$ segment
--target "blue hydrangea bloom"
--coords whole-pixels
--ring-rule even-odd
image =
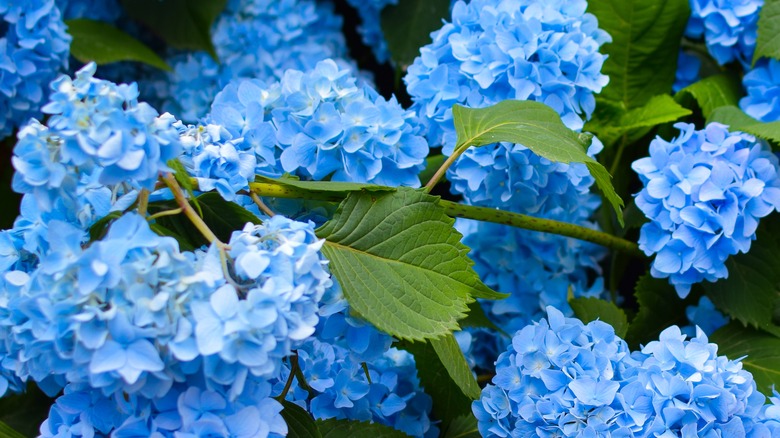
[[[746,74],[743,78],[743,84],[748,94],[740,100],[739,105],[743,111],[754,118],[764,122],[769,122],[780,121],[780,62],[774,59],[764,60],[758,62],[755,67]]]
[[[84,385],[68,385],[50,410],[49,416],[40,427],[41,437],[48,438],[67,436],[80,437],[109,437],[123,438],[147,436],[152,437],[172,437],[217,436],[249,438],[285,437],[289,429],[280,414],[282,406],[270,397],[271,384],[263,381],[252,381],[252,390],[237,400],[229,400],[222,389],[206,389],[192,383],[175,385],[164,396],[151,400],[133,396],[117,395],[109,397]]]
[[[267,84],[259,80],[245,80],[232,82],[220,92],[214,102],[209,121],[223,126],[236,138],[242,138],[249,144],[241,148],[253,149],[257,157],[256,173],[269,176],[278,176],[286,172],[307,179],[321,180],[328,176],[335,181],[367,182],[395,186],[420,186],[418,174],[423,168],[429,150],[426,140],[421,136],[422,126],[413,112],[404,110],[394,98],[386,100],[368,85],[359,85],[349,69],[341,68],[333,59],[318,62],[314,69],[307,72],[288,70],[279,82]]]
[[[721,66],[733,61],[739,61],[746,69],[750,66],[755,48],[757,37],[757,27],[759,14],[765,0],[690,0],[691,14],[685,32],[686,37],[697,39],[703,39],[709,52]]]
[[[184,151],[179,159],[189,174],[197,179],[200,191],[209,191],[216,190],[225,200],[234,201],[238,191],[248,189],[250,180],[254,182],[256,162],[256,157],[248,142],[244,142],[241,138],[233,139],[231,134],[222,126],[212,124],[208,125],[188,126],[178,123],[177,127],[180,133],[180,138]]]
[[[497,358],[495,378],[483,390],[481,398],[473,403],[472,410],[478,421],[479,432],[484,437],[533,436],[609,436],[609,432],[621,426],[616,420],[623,412],[618,394],[624,376],[621,361],[629,355],[627,344],[616,336],[612,327],[600,321],[591,322],[587,326],[577,319],[567,318],[553,307],[547,307],[547,318],[526,327],[516,333],[509,348]]]
[[[438,428],[432,424],[429,416],[432,405],[431,399],[420,387],[413,356],[407,352],[391,348],[392,338],[369,323],[350,314],[349,307],[338,283],[334,282],[321,299],[319,311],[320,319],[314,335],[297,348],[298,364],[312,393],[303,389],[299,381],[294,380],[287,398],[308,410],[315,418],[324,419],[334,418],[376,422],[393,427],[415,437],[434,437],[438,435]],[[290,367],[284,367],[275,386],[275,393],[280,394],[290,374]]]
[[[741,362],[717,355],[717,345],[709,343],[702,331],[688,341],[675,325],[662,332],[658,341],[651,342],[639,351],[630,353],[625,342],[616,336],[612,327],[600,321],[594,321],[586,325],[574,318],[566,318],[556,309],[548,307],[547,319],[526,327],[514,335],[511,346],[499,358],[496,365],[496,375],[472,407],[481,434],[486,437],[537,436],[581,437],[586,436],[622,437],[647,436],[759,436],[749,435],[766,399],[757,389],[751,374],[743,370]]]
[[[720,328],[724,326],[729,322],[729,318],[716,309],[714,304],[708,297],[704,296],[699,299],[698,305],[686,306],[686,315],[691,325],[680,328],[682,332],[691,338],[696,336],[697,328],[704,332],[708,337]]]
[[[393,427],[415,437],[426,437],[437,436],[438,428],[431,424],[429,417],[432,404],[431,398],[420,389],[413,356],[405,351],[390,348],[378,357],[366,362],[360,361],[348,348],[343,337],[337,343],[323,342],[315,337],[308,340],[298,348],[298,361],[307,383],[313,390],[314,397],[309,400],[310,394],[301,388],[296,380],[287,398],[310,411],[315,418],[322,419],[336,418],[375,422]],[[289,370],[281,374],[283,380],[275,385],[279,391],[289,375]],[[367,375],[361,363],[366,363]]]
[[[656,254],[650,273],[657,278],[668,278],[682,298],[688,295],[691,285],[705,280],[713,282],[728,275],[724,262],[730,255],[748,251],[755,234],[759,219],[780,208],[780,179],[778,175],[778,160],[765,144],[746,134],[729,132],[726,126],[711,122],[705,129],[697,131],[692,124],[679,123],[674,126],[680,130],[680,135],[669,142],[658,137],[650,143],[649,156],[633,162],[632,166],[645,186],[636,196],[636,206],[651,220],[641,227],[639,246],[648,255]]]
[[[174,71],[168,75],[168,99],[163,109],[186,121],[194,122],[205,116],[216,94],[232,80],[240,78],[256,78],[266,80],[277,80],[289,69],[308,70],[314,67],[318,61],[328,58],[345,58],[347,54],[346,44],[341,29],[342,19],[334,13],[331,2],[317,2],[313,0],[230,0],[225,10],[216,20],[211,30],[212,40],[220,62],[217,62],[205,52],[175,55],[168,61]]]
[[[453,8],[451,21],[432,34],[433,42],[421,49],[421,54],[409,69],[404,81],[421,117],[430,125],[429,140],[431,144],[442,144],[446,154],[451,153],[456,141],[451,109],[454,103],[475,107],[484,107],[506,99],[533,100],[543,102],[557,111],[571,129],[580,129],[583,125],[583,116],[588,117],[596,107],[593,93],[600,92],[609,79],[600,72],[606,56],[598,52],[599,47],[610,40],[609,35],[599,29],[595,16],[585,13],[587,1],[491,0],[474,0],[468,3],[459,0]]]
[[[48,97],[49,91],[47,86],[59,73],[67,68],[71,38],[67,33],[59,10],[53,0],[30,0],[22,2],[11,0],[1,0],[0,6],[3,34],[0,40],[0,138],[7,136],[16,128],[32,117],[40,117],[42,107]]]
[[[80,18],[108,22],[115,22],[120,16],[122,9],[117,0],[56,0],[57,5],[61,11],[64,19],[73,19]]]
[[[322,243],[314,234],[313,226],[277,216],[260,225],[248,224],[244,230],[235,232],[225,255],[213,247],[206,253],[181,253],[175,240],[152,233],[146,220],[135,214],[126,214],[112,224],[105,237],[82,249],[85,231],[64,222],[50,221],[47,231],[50,249],[17,292],[7,298],[9,312],[0,323],[6,341],[1,365],[24,381],[29,379],[45,383],[54,393],[66,383],[86,383],[108,395],[120,392],[154,398],[165,394],[174,382],[199,376],[210,386],[228,386],[232,399],[244,393],[248,375],[275,377],[281,368],[281,361],[296,344],[312,334],[319,320],[317,303],[332,283],[319,250]]]
[[[681,50],[678,57],[677,68],[675,75],[675,80],[672,89],[675,93],[699,80],[699,73],[701,66],[701,60],[696,56],[685,52]]]
[[[581,241],[550,234],[540,233],[497,224],[463,220],[458,220],[457,228],[464,236],[463,243],[471,248],[470,257],[475,263],[474,268],[485,284],[511,296],[502,300],[483,300],[482,305],[491,320],[507,333],[512,333],[542,316],[547,306],[554,306],[568,315],[572,313],[567,301],[570,288],[576,296],[601,297],[605,292],[602,278],[598,277],[595,281],[591,277],[602,272],[597,262],[607,253],[602,247]],[[579,206],[581,214],[588,215],[594,211],[587,204]],[[599,205],[595,195],[591,195],[592,204]],[[580,224],[587,225],[586,220],[578,220]],[[566,221],[572,216],[561,218]]]
[[[104,184],[115,184],[131,180],[148,189],[152,189],[161,170],[169,170],[165,163],[169,160],[178,156],[181,150],[178,132],[172,125],[175,121],[171,116],[158,117],[158,112],[146,103],[137,101],[138,91],[136,84],[117,84],[94,78],[96,64],[90,63],[78,72],[75,79],[63,75],[51,84],[53,94],[43,111],[51,116],[46,124],[62,137],[62,158],[77,166],[92,163],[102,168],[98,181]]]

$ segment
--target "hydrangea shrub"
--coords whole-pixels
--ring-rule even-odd
[[[633,0],[629,6],[597,0],[376,0],[258,0],[118,1],[41,0],[0,2],[2,50],[0,104],[9,171],[2,198],[10,224],[0,232],[0,434],[52,437],[272,437],[297,436],[528,437],[780,437],[777,297],[780,208],[778,87],[777,4],[755,0]],[[88,31],[91,27],[121,30],[113,36]]]

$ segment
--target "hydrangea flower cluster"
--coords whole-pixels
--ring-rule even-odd
[[[83,230],[53,220],[49,225],[50,250],[16,296],[9,297],[10,317],[0,323],[5,327],[16,327],[3,366],[13,365],[12,371],[23,380],[32,379],[39,383],[55,377],[53,384],[86,383],[108,395],[121,391],[154,399],[166,393],[174,381],[181,381],[191,374],[201,374],[207,385],[231,385],[233,397],[242,393],[248,373],[269,379],[279,373],[282,358],[289,354],[293,344],[311,336],[318,321],[318,302],[331,283],[312,226],[277,216],[260,225],[249,224],[230,239],[231,249],[222,256],[215,246],[200,255],[180,252],[174,239],[156,235],[142,217],[128,213],[112,224],[105,237],[82,250]]]
[[[685,32],[686,37],[697,39],[703,39],[709,52],[721,66],[733,61],[738,61],[746,68],[750,67],[757,40],[757,28],[760,11],[765,0],[690,0],[691,14]]]
[[[645,436],[758,436],[750,434],[766,399],[757,389],[751,374],[742,369],[742,364],[717,355],[717,345],[709,343],[703,332],[688,341],[675,325],[662,332],[658,341],[651,342],[640,351],[630,353],[626,343],[616,336],[612,327],[600,321],[594,321],[586,325],[574,318],[566,318],[556,309],[548,307],[547,319],[526,327],[515,335],[508,350],[500,356],[496,366],[496,375],[473,406],[481,434],[486,437],[529,436],[609,436],[622,437]]]
[[[307,179],[320,180],[329,176],[335,181],[368,182],[393,186],[420,186],[418,175],[429,150],[427,143],[421,135],[422,126],[413,112],[404,110],[394,98],[386,100],[368,85],[359,85],[349,69],[340,67],[334,60],[325,60],[318,63],[314,69],[307,72],[288,70],[279,82],[267,84],[259,80],[241,80],[230,83],[215,99],[208,122],[223,125],[234,138],[242,138],[245,143],[241,148],[254,150],[257,157],[256,173],[269,176],[278,176],[286,172]]]
[[[53,0],[31,0],[23,2],[4,0],[0,2],[0,12],[3,34],[0,40],[0,116],[0,138],[7,136],[15,129],[32,117],[40,117],[41,109],[50,92],[45,86],[68,66],[69,49],[71,38],[67,33],[60,11]]]
[[[268,382],[252,380],[251,384],[252,390],[232,401],[220,389],[206,389],[190,383],[174,385],[165,396],[154,400],[149,400],[133,396],[127,397],[119,394],[109,397],[85,385],[68,385],[52,407],[48,418],[40,427],[41,437],[48,438],[67,436],[122,437],[152,437],[215,436],[249,438],[286,436],[289,430],[280,413],[283,406],[270,397],[271,386]]]
[[[603,278],[599,277],[595,281],[589,278],[589,274],[602,272],[597,262],[606,254],[604,249],[596,245],[573,239],[525,230],[497,224],[464,220],[458,220],[456,227],[464,236],[463,243],[471,248],[470,257],[475,263],[474,268],[484,283],[497,290],[511,294],[508,298],[500,300],[486,300],[481,303],[491,320],[506,333],[513,333],[542,316],[547,306],[554,306],[568,315],[572,313],[567,300],[570,289],[577,296],[600,297],[604,292]],[[587,217],[599,203],[596,195],[587,195],[591,205],[580,205],[579,210],[584,217],[578,223],[587,225]],[[562,220],[571,220],[571,215]]]
[[[650,143],[650,156],[636,161],[632,165],[645,186],[636,196],[636,206],[651,220],[641,227],[639,246],[647,255],[656,254],[650,273],[657,278],[668,278],[682,298],[688,295],[692,284],[705,280],[713,282],[728,275],[725,259],[739,252],[747,252],[755,234],[759,219],[780,208],[780,178],[778,174],[778,159],[771,153],[766,145],[743,133],[730,133],[725,125],[710,122],[704,130],[696,130],[693,124],[679,123],[675,125],[681,134],[670,142],[657,138]]]
[[[595,108],[594,92],[600,92],[609,79],[600,72],[606,56],[598,52],[599,47],[610,40],[609,34],[599,29],[595,16],[585,13],[587,1],[489,0],[475,0],[468,3],[459,0],[452,9],[452,21],[432,34],[433,42],[421,49],[421,54],[409,68],[405,81],[420,115],[429,125],[430,144],[443,144],[445,153],[450,153],[456,142],[451,108],[455,103],[474,107],[484,107],[506,99],[533,100],[545,103],[557,111],[571,129],[580,129],[583,125],[582,116],[588,117]]]
[[[438,428],[432,424],[429,415],[432,405],[431,398],[421,390],[413,356],[405,351],[391,348],[392,338],[361,319],[350,315],[349,306],[338,284],[334,282],[334,286],[327,290],[320,302],[319,314],[320,320],[314,335],[297,348],[298,363],[307,385],[295,379],[287,396],[287,400],[299,404],[316,418],[323,419],[333,418],[375,422],[389,426],[416,437],[430,437],[438,435]],[[280,394],[292,370],[287,366],[283,370],[275,386],[275,393]]]
[[[23,247],[30,253],[40,255],[46,251],[47,243],[45,237],[47,224],[53,220],[66,222],[84,230],[113,210],[123,210],[135,202],[138,187],[151,188],[157,180],[158,172],[168,170],[166,162],[180,153],[181,147],[174,119],[169,115],[160,116],[151,106],[137,100],[138,92],[135,85],[119,85],[94,78],[95,65],[91,63],[78,72],[74,80],[64,75],[53,82],[50,100],[42,110],[50,116],[45,126],[34,120],[20,129],[12,160],[16,172],[12,184],[14,190],[25,195],[14,238],[17,249]]]
[[[184,120],[194,122],[205,116],[216,94],[232,80],[240,78],[255,78],[272,81],[279,79],[287,69],[308,70],[314,67],[318,61],[328,58],[345,59],[347,52],[345,40],[341,32],[342,19],[334,13],[332,3],[312,0],[230,0],[226,8],[212,26],[211,35],[219,63],[206,52],[176,55],[168,60],[174,71],[168,75],[167,89],[164,93],[167,100],[163,108]]]
[[[754,118],[764,122],[769,122],[780,121],[780,62],[774,59],[759,61],[754,68],[747,73],[743,78],[743,84],[748,94],[740,100],[739,105],[743,111]]]

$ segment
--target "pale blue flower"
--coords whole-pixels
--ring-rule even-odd
[[[764,122],[771,122],[780,121],[780,61],[773,59],[759,61],[754,68],[745,74],[743,78],[743,84],[748,94],[740,100],[739,105],[743,111],[754,118]]]
[[[721,66],[733,61],[738,61],[746,68],[750,67],[757,40],[757,27],[759,15],[765,0],[690,0],[691,14],[685,33],[688,38],[703,39],[709,52]]]
[[[4,137],[32,117],[41,117],[41,109],[49,95],[48,85],[59,73],[67,68],[71,38],[67,33],[60,11],[53,0],[27,0],[23,2],[11,0],[2,0],[0,4],[3,34],[0,38],[0,137]]]
[[[349,69],[341,67],[334,60],[324,60],[309,71],[288,70],[279,82],[267,84],[258,80],[233,81],[219,93],[212,107],[209,122],[224,126],[235,138],[243,138],[242,150],[254,150],[257,157],[256,173],[269,176],[279,176],[285,172],[307,179],[321,180],[327,177],[335,181],[367,182],[392,186],[403,185],[416,187],[420,185],[418,174],[423,168],[429,148],[422,135],[422,126],[413,112],[404,110],[394,98],[386,100],[371,87],[359,84]]]
[[[642,227],[639,242],[640,248],[648,255],[656,254],[650,273],[657,278],[668,278],[682,298],[688,295],[691,285],[705,280],[713,282],[728,275],[724,262],[730,255],[748,251],[758,225],[759,219],[780,208],[780,179],[778,175],[778,160],[765,144],[746,134],[729,132],[726,126],[711,122],[705,129],[696,131],[693,124],[680,123],[675,125],[680,131],[680,135],[669,143],[659,137],[650,143],[650,156],[633,162],[632,167],[639,175],[645,187],[636,196],[636,206],[651,220]]]

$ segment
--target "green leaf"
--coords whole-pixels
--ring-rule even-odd
[[[724,355],[733,360],[747,355],[742,361],[744,369],[752,373],[757,385],[758,390],[767,395],[772,395],[772,388],[780,386],[780,338],[748,327],[744,327],[738,322],[734,322],[716,331],[708,340],[718,345],[718,355]]]
[[[644,106],[653,96],[670,93],[674,81],[679,47],[689,15],[688,0],[589,0],[587,10],[598,18],[599,27],[611,35],[612,41],[600,50],[608,55],[601,72],[609,77],[609,83],[601,93],[602,98],[615,102],[621,102],[623,108],[628,109]]]
[[[318,425],[308,412],[296,404],[282,399],[283,410],[280,412],[288,427],[288,436],[295,438],[323,438]]]
[[[443,433],[443,438],[480,438],[481,436],[478,430],[478,424],[476,418],[471,414],[465,414],[467,415],[462,415],[455,418],[450,422],[449,426]]]
[[[0,420],[0,438],[25,438],[25,436],[15,430]]]
[[[144,24],[163,39],[171,46],[179,49],[202,50],[207,51],[214,59],[218,58],[211,40],[210,30],[213,22],[225,7],[227,0],[121,0],[122,5],[130,17]]]
[[[739,108],[735,106],[726,106],[715,109],[708,120],[708,122],[718,122],[729,126],[730,131],[741,131],[775,143],[780,143],[780,122],[776,121],[767,123],[756,120],[745,113]]]
[[[400,431],[381,424],[339,419],[330,419],[326,420],[317,420],[316,423],[323,438],[350,438],[359,437],[382,438],[408,438],[408,435]]]
[[[505,297],[484,285],[472,268],[473,263],[467,256],[469,249],[460,242],[461,236],[453,227],[454,220],[448,217],[439,203],[439,198],[409,188],[399,188],[397,192],[362,193],[353,192],[342,202],[332,220],[317,230],[317,235],[328,240],[321,251],[331,261],[330,268],[340,284],[352,310],[382,330],[401,339],[419,340],[439,337],[459,328],[456,320],[464,318],[468,303],[477,297],[494,298]]]
[[[449,19],[450,0],[400,0],[394,5],[388,5],[381,11],[381,26],[392,60],[402,70],[406,70],[419,54],[420,47],[427,45],[431,42],[430,33],[442,27],[442,19]]]
[[[33,384],[29,384],[26,392],[19,394],[8,394],[0,399],[0,421],[23,436],[32,437],[39,435],[39,425],[48,417],[49,409],[54,401],[48,397]],[[0,437],[3,437],[2,432],[0,432]]]
[[[623,205],[623,201],[616,193],[611,183],[611,176],[602,165],[586,154],[586,148],[590,143],[591,135],[579,134],[567,128],[553,109],[539,102],[529,101],[506,100],[489,107],[477,109],[468,108],[458,105],[453,106],[453,116],[458,142],[455,150],[472,146],[481,146],[503,141],[521,144],[535,153],[552,161],[567,163],[576,162],[585,163],[597,184],[615,210],[622,226],[623,221],[620,209]]]
[[[235,203],[226,201],[216,192],[209,192],[200,195],[196,199],[202,209],[202,217],[204,221],[220,240],[227,242],[234,231],[241,230],[248,222],[256,224],[262,223],[260,219],[252,213]],[[177,238],[180,242],[184,241],[193,246],[198,247],[210,244],[182,213],[175,215],[156,218],[156,223],[172,232],[171,236]],[[179,206],[173,201],[149,203],[149,213],[155,213],[175,209]],[[189,201],[194,204],[193,200]]]
[[[446,430],[450,422],[459,416],[471,414],[472,399],[466,396],[454,381],[431,344],[418,342],[414,343],[402,342],[397,347],[405,350],[414,355],[421,387],[431,396],[433,401],[432,414],[433,419],[442,421],[441,430]]]
[[[71,45],[70,52],[75,58],[84,63],[92,61],[98,64],[106,64],[121,61],[138,61],[167,71],[171,70],[170,66],[152,50],[145,45],[128,34],[104,22],[85,19],[67,20],[68,32],[73,38]]]
[[[729,276],[714,283],[702,283],[707,295],[718,308],[743,324],[766,330],[780,336],[780,327],[773,322],[776,304],[780,298],[780,266],[777,256],[780,252],[780,219],[777,214],[763,219],[757,232],[757,238],[752,244],[749,252],[729,257],[725,262]]]
[[[569,303],[575,314],[582,322],[586,324],[597,319],[611,325],[615,330],[617,336],[624,338],[628,330],[629,326],[627,317],[624,311],[616,306],[613,302],[602,300],[592,297],[582,297],[569,300]]]
[[[654,127],[661,124],[672,122],[691,114],[691,111],[678,104],[671,96],[665,94],[653,97],[643,106],[626,111],[617,104],[606,101],[599,101],[594,117],[585,126],[584,130],[595,133],[606,146],[610,146],[616,143],[625,135],[629,137],[627,143],[630,144],[642,137]]]
[[[758,35],[756,43],[756,47],[753,58],[753,65],[763,57],[767,57],[776,59],[780,59],[780,1],[776,0],[766,0],[760,12],[758,24]]]
[[[739,78],[734,75],[726,74],[718,74],[703,79],[684,88],[677,93],[674,98],[678,102],[689,107],[691,106],[686,103],[692,99],[695,100],[701,110],[705,119],[709,119],[715,109],[724,106],[730,106],[737,105],[741,94],[741,84]]]
[[[398,188],[365,183],[322,181],[302,181],[293,177],[271,178],[258,175],[254,178],[256,182],[276,184],[313,193],[334,195],[332,199],[337,202],[344,199],[349,193],[356,192],[394,192]]]
[[[669,284],[667,279],[656,279],[647,274],[639,279],[635,288],[635,297],[639,306],[639,311],[632,321],[627,331],[625,339],[632,348],[636,348],[641,344],[657,339],[660,332],[672,325],[682,326],[688,324],[688,319],[685,313],[686,306],[696,304],[696,300],[692,293],[685,300],[681,300],[673,287]]]
[[[431,339],[430,343],[450,377],[466,396],[472,399],[478,399],[481,391],[477,382],[469,367],[461,350],[452,334],[448,334],[439,338]]]

